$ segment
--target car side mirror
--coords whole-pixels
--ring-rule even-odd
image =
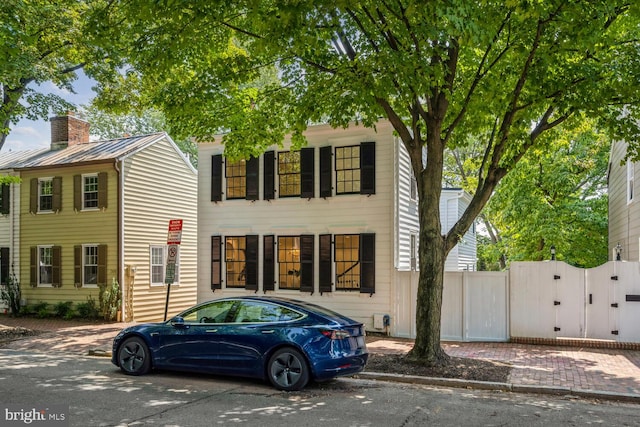
[[[183,318],[179,316],[177,316],[171,319],[171,325],[177,328],[179,328],[184,327],[185,323]]]

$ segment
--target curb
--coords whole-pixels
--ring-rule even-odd
[[[352,378],[380,381],[457,388],[520,393],[561,396],[612,401],[625,402],[636,404],[640,404],[640,395],[627,393],[621,393],[591,390],[583,390],[566,387],[560,387],[536,385],[523,385],[507,383],[467,380],[431,377],[365,371],[352,376]],[[112,352],[107,350],[99,349],[92,349],[88,351],[88,356],[111,358]]]
[[[510,383],[487,382],[479,381],[415,376],[411,375],[382,373],[374,372],[360,372],[353,378],[381,381],[448,387],[495,391],[511,392],[533,394],[540,394],[562,396],[614,401],[619,401],[640,404],[640,395],[632,394],[586,390],[580,390],[564,387],[543,386],[535,385],[518,385]]]

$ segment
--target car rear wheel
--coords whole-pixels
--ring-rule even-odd
[[[269,360],[268,367],[268,372],[269,380],[276,389],[288,391],[300,390],[305,387],[309,380],[309,369],[304,356],[298,351],[292,348],[282,348],[275,352]]]
[[[120,346],[118,352],[118,363],[121,369],[125,374],[132,375],[144,375],[150,370],[151,360],[149,349],[145,342],[140,337],[128,337]]]

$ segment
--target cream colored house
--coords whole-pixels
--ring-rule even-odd
[[[52,147],[22,161],[10,163],[11,169],[2,171],[18,174],[21,182],[16,202],[13,232],[15,244],[10,246],[22,289],[22,298],[27,305],[45,301],[52,305],[63,301],[84,302],[90,298],[98,301],[99,286],[108,284],[117,279],[122,291],[122,320],[151,321],[163,319],[167,289],[165,282],[168,226],[171,219],[183,219],[183,229],[174,282],[171,286],[168,313],[173,314],[196,303],[196,290],[197,172],[165,132],[89,143],[89,124],[71,115],[52,118]]]
[[[273,294],[316,303],[363,322],[368,330],[387,331],[394,335],[402,334],[415,323],[415,314],[409,315],[413,302],[403,299],[417,280],[418,199],[407,152],[388,121],[380,120],[375,130],[354,124],[346,129],[335,129],[327,125],[311,126],[305,134],[309,144],[298,151],[292,151],[290,139],[284,139],[282,146],[271,147],[259,157],[235,162],[226,159],[220,141],[199,144],[198,225],[198,302],[218,297],[248,294]]]

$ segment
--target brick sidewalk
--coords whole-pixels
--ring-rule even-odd
[[[509,380],[512,385],[564,388],[582,391],[595,391],[607,393],[619,393],[640,397],[640,351],[632,350],[587,348],[562,346],[550,346],[507,343],[473,342],[443,342],[442,346],[449,356],[485,359],[510,363],[513,367]],[[13,318],[0,315],[0,328],[4,325],[10,327],[20,326],[44,332],[36,336],[7,343],[4,348],[23,350],[66,352],[77,354],[87,354],[92,351],[110,352],[112,339],[127,323],[96,323],[50,319]],[[412,347],[413,341],[409,339],[368,336],[368,350],[373,353],[407,353]]]

